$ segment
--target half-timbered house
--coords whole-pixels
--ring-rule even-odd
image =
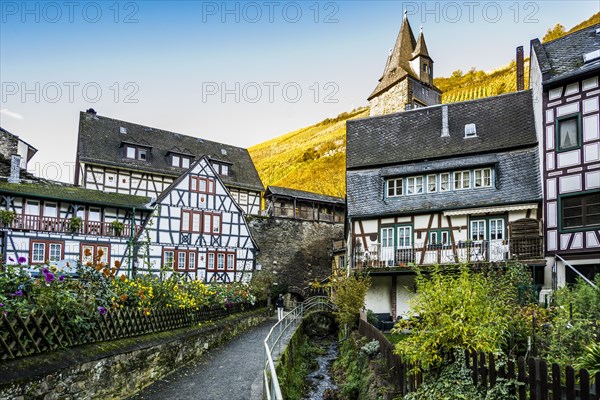
[[[368,270],[374,280],[365,303],[376,313],[391,313],[394,319],[407,310],[407,301],[414,286],[414,266],[441,264],[501,262],[516,258],[543,269],[541,228],[541,193],[537,143],[530,90],[472,101],[435,106],[347,122],[347,168],[348,260],[351,268]],[[543,284],[543,272],[535,276],[539,285]]]
[[[600,273],[600,133],[599,108],[600,88],[599,84],[600,66],[600,23],[549,42],[541,43],[539,39],[531,40],[531,57],[530,84],[533,90],[536,121],[540,147],[544,195],[544,225],[548,265],[547,274],[552,274],[555,287],[572,282],[579,273],[591,278],[595,274]]]
[[[202,157],[160,194],[154,204],[155,210],[139,239],[141,260],[139,269],[154,273],[160,273],[161,266],[171,266],[175,272],[183,273],[191,278],[214,282],[249,281],[255,266],[255,254],[258,249],[247,226],[242,208],[233,200],[226,186],[208,158]]]
[[[50,263],[64,263],[71,260],[73,268],[80,259],[83,263],[92,262],[96,259],[105,264],[113,266],[117,264],[123,272],[131,271],[135,257],[133,239],[142,229],[143,223],[150,213],[149,198],[122,194],[108,193],[76,187],[66,184],[36,178],[26,172],[28,157],[23,165],[19,154],[8,160],[5,153],[10,147],[2,146],[0,165],[0,240],[3,260],[10,264],[16,264],[20,258],[22,263],[32,266]],[[3,142],[12,141],[9,133],[3,130]]]
[[[264,188],[247,149],[206,140],[97,115],[93,109],[80,113],[75,179],[75,184],[87,188],[118,193],[144,196],[157,198],[200,157],[206,157],[225,185],[234,200],[246,214],[260,215],[261,196]]]

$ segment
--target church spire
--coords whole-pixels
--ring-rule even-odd
[[[416,40],[408,20],[407,12],[405,9],[400,29],[395,44],[386,60],[384,71],[375,89],[368,98],[371,111],[371,115],[380,115],[441,103],[441,92],[433,85],[433,61],[429,55],[425,41],[422,28],[419,33],[418,40]]]
[[[417,56],[427,57],[430,58],[426,44],[423,33],[423,27],[421,26],[415,49],[413,54],[413,58]]]

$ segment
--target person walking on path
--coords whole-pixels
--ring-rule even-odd
[[[278,316],[278,321],[280,321],[283,319],[284,305],[284,301],[283,294],[279,294],[279,295],[276,301],[276,304]]]

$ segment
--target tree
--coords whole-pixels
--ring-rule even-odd
[[[332,282],[332,292],[331,299],[338,309],[334,313],[339,324],[348,324],[349,327],[355,327],[357,324],[359,312],[364,307],[365,303],[366,294],[371,284],[371,277],[367,274],[354,273],[348,276],[334,276]]]
[[[566,30],[565,28],[562,24],[558,23],[552,28],[548,29],[546,34],[545,35],[542,40],[543,43],[557,39],[565,35],[566,35]]]

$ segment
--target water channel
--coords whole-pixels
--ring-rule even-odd
[[[321,339],[316,339],[311,343],[320,349],[319,354],[315,360],[315,364],[319,366],[306,377],[306,381],[309,387],[309,391],[303,400],[326,400],[334,398],[334,394],[338,389],[332,377],[332,370],[333,363],[337,357],[339,352],[337,339],[336,335],[329,335]]]

